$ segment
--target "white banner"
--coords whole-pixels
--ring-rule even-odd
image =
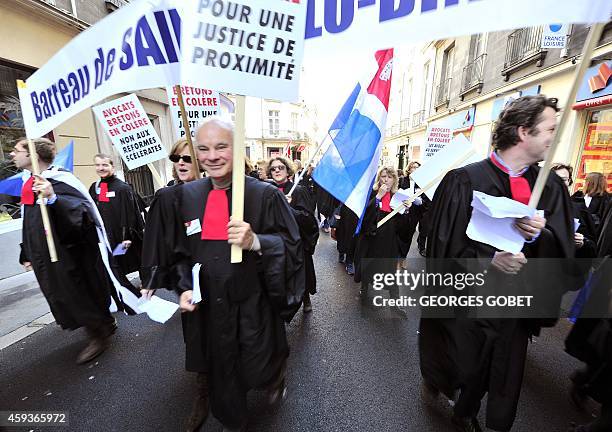
[[[188,86],[181,86],[185,108],[189,122],[189,126],[192,138],[195,138],[195,133],[198,126],[206,117],[219,114],[220,108],[220,97],[217,91]],[[182,118],[175,86],[167,87],[168,102],[172,119],[175,138],[177,140],[185,137],[186,133]]]
[[[551,23],[580,23],[607,22],[612,11],[610,0],[368,0],[358,1],[308,0],[306,28],[306,48],[310,54],[312,50],[330,55],[335,52],[372,50],[393,47],[401,44],[435,40],[458,36],[511,29],[547,25]]]
[[[184,22],[181,47],[184,56],[181,74],[182,82],[201,88],[205,76],[205,86],[220,91],[286,101],[298,100],[300,74],[303,52],[306,4],[275,0],[193,0],[183,1],[182,14]]]
[[[27,80],[19,90],[21,105],[27,136],[31,138],[42,136],[74,115],[115,94],[140,89],[170,85],[179,82],[179,55],[177,37],[180,33],[180,20],[177,10],[171,6],[175,1],[161,0],[139,0],[120,8],[76,37]]]
[[[305,18],[305,4],[300,5],[278,0],[273,2],[242,0],[243,4],[221,0],[136,0],[122,7],[77,36],[18,88],[27,137],[35,138],[44,135],[74,115],[115,94],[185,83],[197,87],[212,87],[235,93],[290,101],[297,100],[303,50]],[[185,34],[187,58],[183,59],[179,50],[179,37]],[[187,14],[181,16],[179,8],[190,10]],[[199,28],[203,33],[198,37]]]
[[[131,170],[167,157],[167,152],[155,130],[150,122],[145,110],[135,94],[126,96],[92,108],[93,111],[127,166]]]

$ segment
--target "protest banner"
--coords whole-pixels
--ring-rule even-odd
[[[299,80],[303,53],[306,4],[282,1],[249,0],[201,0],[182,2],[181,14],[183,18],[182,41],[183,62],[181,68],[181,83],[200,87],[204,81],[207,87],[220,91],[284,101],[298,100]]]
[[[129,95],[92,108],[98,120],[110,138],[114,146],[127,166],[131,170],[167,157],[167,152],[136,95]]]
[[[576,1],[572,0],[447,0],[443,1],[435,0],[380,0],[364,1],[308,0],[305,36],[307,50],[327,53],[385,48],[400,43],[410,43],[443,39],[457,36],[544,25],[552,23],[584,23],[607,22],[611,11],[609,0]]]
[[[424,160],[431,158],[439,151],[447,146],[453,139],[457,135],[462,134],[468,137],[474,125],[475,113],[475,107],[456,113],[441,120],[433,122],[428,125],[425,141],[426,143],[424,154]]]
[[[188,126],[192,139],[195,138],[195,132],[199,123],[207,117],[219,114],[220,106],[220,97],[217,91],[188,86],[174,86],[167,87],[168,103],[173,124],[174,134],[176,140],[186,137],[186,133],[178,97],[178,88],[182,93],[183,99],[188,120]]]

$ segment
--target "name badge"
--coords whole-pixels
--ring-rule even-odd
[[[188,237],[194,234],[199,233],[202,231],[201,224],[199,219],[194,219],[194,220],[187,222],[184,223],[186,229],[186,233]]]
[[[109,198],[115,197],[115,193],[117,192],[114,191],[109,191],[108,193],[107,191],[106,197]]]

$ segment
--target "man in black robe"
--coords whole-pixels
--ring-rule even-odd
[[[161,194],[156,206],[150,209],[150,217],[161,222],[150,227],[154,232],[146,233],[159,241],[144,251],[143,265],[151,270],[151,278],[146,288],[159,288],[165,274],[172,272],[179,277],[176,285],[182,310],[188,313],[199,307],[200,332],[194,335],[201,347],[201,363],[196,372],[206,371],[212,413],[226,428],[242,430],[247,424],[246,393],[253,388],[267,388],[269,403],[275,404],[283,399],[286,391],[284,374],[289,351],[283,320],[290,321],[300,305],[304,291],[304,264],[299,230],[284,195],[275,186],[249,177],[245,178],[244,221],[229,220],[231,200],[233,125],[216,117],[211,117],[201,124],[196,134],[198,158],[208,177],[176,187],[172,194]],[[239,245],[243,250],[242,263],[230,264],[230,245]],[[203,301],[192,305],[193,294],[199,286]]]
[[[22,191],[23,217],[23,240],[20,261],[27,269],[32,268],[57,323],[64,329],[74,330],[85,326],[90,342],[77,358],[77,363],[82,364],[95,358],[109,346],[109,339],[116,329],[115,321],[110,312],[112,285],[98,245],[101,233],[97,232],[97,226],[100,226],[99,217],[88,198],[85,189],[71,173],[49,168],[56,154],[56,144],[46,139],[35,139],[34,142],[41,172],[41,176],[33,176],[25,183]],[[46,200],[58,261],[51,262],[40,209],[36,199],[39,192]],[[11,155],[18,169],[33,170],[27,142],[24,138],[17,143]]]
[[[116,253],[113,260],[113,267],[117,278],[123,286],[130,289],[138,296],[140,291],[127,279],[127,274],[140,270],[141,266],[142,243],[144,226],[143,218],[136,194],[130,186],[116,177],[112,158],[105,154],[96,154],[94,158],[96,173],[101,178],[90,186],[89,193],[96,204],[103,220],[112,250],[121,249],[126,252],[122,254]]]
[[[569,258],[574,256],[572,212],[568,193],[558,176],[550,175],[537,208],[544,211],[544,217],[516,219],[515,227],[527,242],[521,253],[515,254],[498,250],[489,245],[471,240],[466,234],[472,211],[471,204],[474,190],[493,196],[503,196],[528,204],[539,170],[536,164],[544,158],[552,142],[556,125],[556,100],[538,96],[528,96],[516,100],[501,113],[493,138],[495,150],[488,159],[448,172],[436,191],[430,214],[432,230],[427,245],[427,256],[432,259],[477,258],[489,262],[487,278],[495,278],[496,283],[488,282],[489,287],[524,285],[534,290],[546,290],[560,299],[562,290],[560,286],[542,285],[520,274],[522,267],[533,258]],[[460,391],[454,407],[453,423],[459,431],[481,431],[476,419],[482,398],[488,391],[486,423],[489,428],[500,431],[510,431],[514,420],[521,388],[528,340],[537,333],[544,322],[536,319],[470,319],[459,315],[451,319],[421,317],[419,337],[420,363],[426,396],[436,396],[440,390],[450,398]],[[449,264],[432,261],[428,271],[449,272]],[[465,270],[451,263],[454,272]]]

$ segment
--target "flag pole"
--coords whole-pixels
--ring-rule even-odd
[[[580,57],[580,64],[576,69],[572,86],[569,92],[567,100],[562,112],[561,117],[546,159],[540,170],[529,201],[529,208],[536,209],[540,199],[552,167],[553,159],[568,121],[579,87],[589,65],[593,51],[600,39],[605,23],[598,23],[591,26],[587,39]]]
[[[417,193],[411,195],[407,201],[411,204],[414,200],[424,193],[430,189],[446,175],[450,171],[458,167],[465,162],[476,153],[476,150],[472,147],[470,151],[459,159],[448,168],[449,169],[443,171],[437,176],[427,184]],[[394,216],[401,210],[404,205],[398,207],[386,216],[377,224],[377,228],[379,228]]]
[[[41,215],[50,257],[51,262],[57,262],[58,258],[49,217],[48,210],[44,201],[42,192],[39,192],[38,196]],[[30,158],[32,166],[32,174],[36,176],[40,176],[40,170],[38,160],[38,155],[35,148],[35,145],[32,139],[28,139],[28,149],[30,154]]]
[[[314,160],[317,155],[324,145],[329,133],[327,133],[314,152],[310,158],[304,166],[303,170],[299,174],[294,183],[287,196],[290,197],[302,179],[307,169]]]
[[[238,220],[242,221],[244,218],[244,200],[245,178],[245,96],[241,95],[236,95],[235,123],[233,151],[232,188],[232,220]],[[231,245],[231,263],[242,263],[242,250],[239,245]]]
[[[192,170],[195,179],[201,178],[199,164],[197,159],[195,150],[192,138],[191,133],[188,116],[185,108],[182,90],[180,85],[175,85],[174,87],[177,97],[181,114],[181,119],[185,129],[189,152],[192,160]]]

